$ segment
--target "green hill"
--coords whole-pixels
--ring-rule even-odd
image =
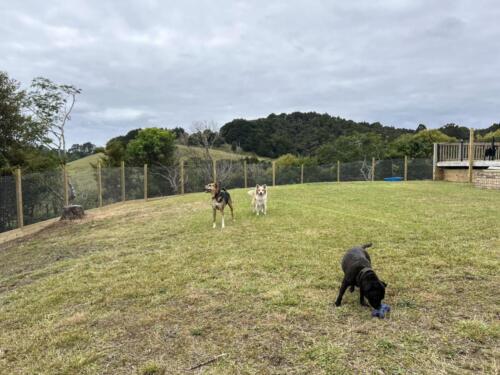
[[[222,354],[226,355],[196,370],[207,374],[300,373],[322,374],[361,373],[495,373],[495,353],[500,337],[497,288],[500,263],[500,226],[500,200],[497,192],[477,190],[461,184],[423,182],[407,183],[330,183],[271,187],[268,215],[257,217],[250,211],[250,198],[244,189],[232,190],[236,212],[236,222],[227,221],[226,230],[212,229],[209,196],[202,193],[147,201],[132,201],[90,211],[83,222],[56,223],[35,235],[0,245],[0,374],[96,374],[177,374]],[[348,247],[365,242],[375,243],[369,250],[376,273],[388,284],[386,302],[392,306],[392,315],[386,320],[372,319],[369,308],[360,306],[358,292],[346,294],[342,307],[332,307],[342,278],[340,259]]]

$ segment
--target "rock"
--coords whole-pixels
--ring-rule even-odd
[[[83,219],[85,215],[84,208],[80,205],[68,205],[63,208],[63,212],[60,220],[68,220]]]

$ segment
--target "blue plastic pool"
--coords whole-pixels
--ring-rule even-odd
[[[387,177],[389,178],[384,178],[384,181],[402,181],[403,179],[403,177]]]

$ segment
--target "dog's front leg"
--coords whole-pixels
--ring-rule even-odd
[[[224,211],[225,210],[221,209],[221,229],[224,229],[225,228],[224,215]]]
[[[213,208],[213,228],[216,228],[216,208]]]
[[[339,306],[341,305],[342,298],[345,292],[349,285],[348,281],[344,278],[344,279],[342,282],[339,292],[339,294],[334,305]]]
[[[362,289],[360,289],[360,304],[363,306],[367,306],[367,303],[366,305],[364,294]]]

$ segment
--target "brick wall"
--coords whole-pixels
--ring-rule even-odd
[[[500,170],[483,170],[478,172],[474,175],[473,182],[475,187],[487,189],[496,189],[500,190]]]

